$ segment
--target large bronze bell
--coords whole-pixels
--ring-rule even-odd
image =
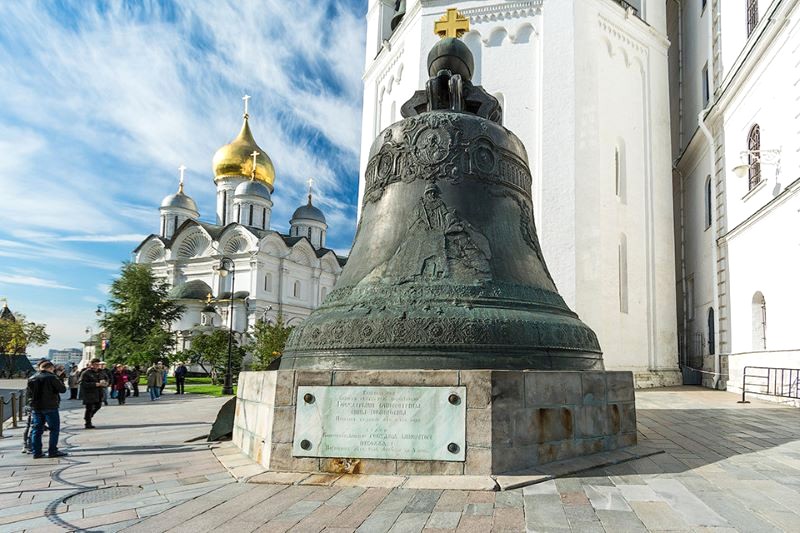
[[[510,369],[603,370],[602,355],[595,333],[570,310],[558,293],[543,256],[534,225],[531,194],[531,175],[523,142],[502,126],[498,101],[471,82],[473,60],[468,48],[458,38],[440,40],[428,56],[430,78],[424,91],[419,91],[402,108],[404,119],[386,128],[373,143],[366,172],[362,214],[350,257],[335,288],[320,307],[290,335],[280,369]]]

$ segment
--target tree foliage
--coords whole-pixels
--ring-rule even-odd
[[[169,350],[174,346],[175,340],[170,330],[171,324],[180,317],[184,309],[167,298],[169,287],[167,283],[155,278],[149,265],[142,264],[124,263],[120,276],[111,285],[108,312],[99,323],[109,339],[109,345],[103,356],[112,361],[119,361],[146,366],[158,359],[163,359]]]
[[[217,379],[224,375],[227,369],[227,364],[229,333],[226,329],[214,329],[209,332],[198,329],[192,335],[190,348],[178,354],[178,357],[194,364],[200,365],[210,373],[215,384]],[[245,350],[234,336],[231,349],[232,374],[235,381],[241,368],[245,354]]]
[[[39,324],[26,320],[24,315],[17,313],[14,320],[0,320],[0,353],[11,355],[25,354],[29,346],[41,346],[48,342],[50,337],[46,330],[46,324]]]
[[[253,342],[251,346],[253,358],[253,370],[265,370],[273,360],[282,355],[288,338],[294,326],[285,326],[282,315],[278,314],[275,324],[263,321],[256,323],[253,336]]]

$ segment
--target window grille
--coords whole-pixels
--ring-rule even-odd
[[[748,151],[749,179],[749,190],[751,190],[760,183],[761,179],[760,152],[761,148],[760,137],[760,127],[758,124],[754,124],[749,133],[748,140]]]
[[[758,0],[747,0],[747,7],[746,11],[747,17],[747,36],[749,37],[752,33],[756,27],[759,21],[758,4]]]

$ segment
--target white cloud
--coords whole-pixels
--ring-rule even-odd
[[[143,234],[120,234],[116,235],[76,235],[60,237],[60,240],[72,242],[133,242],[138,243],[144,240],[147,236]]]
[[[77,290],[73,287],[61,284],[55,281],[32,276],[28,276],[12,274],[4,274],[0,273],[0,284],[6,284],[21,285],[70,290]]]

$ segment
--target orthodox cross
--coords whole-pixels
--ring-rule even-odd
[[[312,187],[314,182],[313,178],[310,177],[307,181],[308,189],[308,196],[309,204],[311,201],[312,191]]]
[[[186,168],[183,164],[178,167],[180,173],[179,190],[180,193],[183,193],[184,181],[184,173],[186,169]]]
[[[206,298],[206,302],[209,306],[211,303],[213,298],[211,293],[208,293]]]
[[[260,154],[259,152],[254,150],[250,155],[253,159],[253,166],[251,174],[251,179],[254,179],[255,177],[256,170],[257,158]]]
[[[470,29],[469,20],[455,8],[449,8],[446,13],[442,18],[435,22],[434,32],[442,38],[448,38],[450,37],[459,38]]]
[[[248,101],[252,97],[246,94],[241,98],[244,102],[244,116],[246,117],[250,116],[248,114]]]

